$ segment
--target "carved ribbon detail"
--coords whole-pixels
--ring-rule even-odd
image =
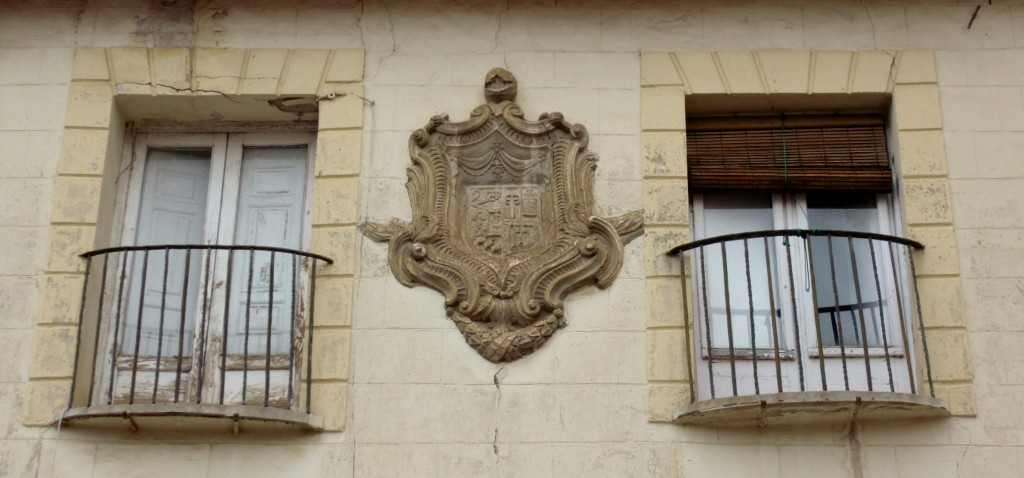
[[[364,233],[373,240],[389,242],[389,262],[396,279],[405,286],[423,285],[443,293],[447,312],[472,348],[492,362],[513,361],[536,350],[559,328],[566,325],[564,301],[570,293],[588,285],[607,288],[622,267],[624,244],[643,233],[642,210],[608,218],[595,217],[593,193],[597,156],[587,150],[588,134],[582,125],[568,123],[560,113],[542,114],[537,121],[526,120],[520,107],[514,103],[518,83],[509,71],[498,68],[489,71],[484,87],[488,103],[474,109],[468,121],[453,124],[446,116],[437,116],[411,135],[407,186],[413,213],[411,222],[395,219],[386,224],[366,223]]]

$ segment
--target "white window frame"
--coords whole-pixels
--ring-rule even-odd
[[[306,174],[302,216],[300,250],[309,250],[312,239],[312,210],[315,172],[316,134],[310,131],[261,132],[257,129],[227,133],[132,133],[129,127],[130,138],[126,142],[117,185],[112,241],[116,245],[129,246],[136,245],[147,156],[150,148],[209,148],[211,152],[209,179],[202,245],[233,245],[240,186],[242,157],[245,147],[278,147],[301,146],[306,148]],[[196,297],[195,315],[192,319],[194,342],[185,348],[191,353],[182,358],[182,378],[180,402],[195,402],[201,387],[201,397],[212,397],[220,388],[220,358],[225,339],[221,334],[224,316],[225,287],[210,287],[209,283],[222,285],[227,276],[227,263],[222,253],[210,264],[211,274],[200,273]],[[108,280],[120,273],[120,265],[111,268],[102,293],[107,298],[101,319],[98,369],[94,371],[95,381],[91,391],[94,403],[102,403],[112,397],[116,404],[124,400],[110,388],[112,356],[118,363],[114,366],[118,373],[125,371],[124,360],[132,361],[133,354],[113,353],[114,344],[121,346],[122,338],[114,338],[114,320],[129,320],[125,317],[117,318],[116,308],[124,310],[128,297],[124,297],[117,303],[118,280]],[[309,274],[298,273],[296,294],[303,302],[297,309],[308,311]],[[201,385],[193,363],[203,347],[205,359],[203,381]],[[145,371],[156,358],[140,356],[138,369]],[[298,384],[301,361],[298,357],[293,365],[293,385]],[[206,336],[200,328],[200,317],[205,309],[207,317]],[[151,400],[151,392],[142,390],[135,395],[146,401]],[[207,259],[204,252],[193,267],[203,267]],[[289,405],[297,402],[294,397],[287,397]],[[172,374],[171,367],[162,367],[165,373]],[[294,385],[292,394],[299,394],[299,387]],[[132,271],[132,261],[128,260],[127,270]],[[173,360],[164,355],[161,362]],[[280,369],[280,365],[272,365],[272,370]],[[130,362],[126,371],[132,371]]]
[[[777,294],[776,308],[782,311],[778,320],[780,359],[783,364],[784,390],[799,390],[796,374],[796,359],[802,360],[805,365],[804,376],[808,390],[821,390],[819,367],[818,341],[814,323],[819,318],[812,301],[813,288],[808,292],[801,285],[812,279],[805,266],[808,256],[802,240],[790,238],[792,258],[797,311],[793,310],[788,276],[778,275],[774,277]],[[694,310],[693,331],[697,352],[695,368],[697,376],[699,400],[710,398],[708,387],[710,378],[706,360],[719,364],[731,362],[727,351],[723,352],[716,348],[709,351],[703,319],[705,313],[702,299],[701,271],[703,266],[700,254],[695,251],[691,254],[690,273],[694,280],[690,291]],[[806,213],[807,203],[806,194],[772,192],[772,207],[773,230],[790,229],[808,229]],[[774,350],[767,352],[762,348],[752,351],[749,343],[735,343],[733,349],[739,383],[748,378],[752,381],[752,357],[756,352],[762,390],[775,390]],[[844,354],[847,360],[864,358],[863,347],[859,345],[822,346],[828,375],[841,373],[839,360]],[[875,194],[879,233],[891,236],[898,222],[892,194]],[[889,313],[896,310],[897,304],[887,304],[886,323],[890,326],[886,331],[889,344],[888,352],[889,358],[903,357],[907,351],[898,328],[899,322]],[[691,224],[693,236],[696,240],[709,238],[706,232],[704,198],[702,193],[691,193]],[[892,280],[892,263],[887,254],[880,254],[879,270],[884,295],[894,296],[898,281]],[[782,237],[768,239],[773,245],[776,269],[788,271]],[[873,359],[886,357],[882,346],[868,344],[868,357]],[[893,376],[898,390],[908,379],[897,368]],[[801,357],[797,354],[795,324],[800,320]],[[907,277],[909,273],[901,263],[896,263],[897,274]],[[909,317],[909,303],[903,303],[904,313]],[[900,290],[901,297],[910,297],[908,290]],[[834,381],[829,377],[829,390],[834,390]],[[730,389],[723,395],[732,395]],[[854,380],[867,377],[850,377]]]

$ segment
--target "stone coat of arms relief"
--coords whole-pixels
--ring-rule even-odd
[[[525,120],[523,110],[514,102],[518,86],[513,74],[497,67],[485,76],[485,103],[472,110],[469,121],[452,123],[446,115],[432,117],[427,125],[411,134],[407,188],[413,212],[412,222],[394,219],[388,224],[366,223],[364,233],[373,240],[389,242],[389,264],[398,281],[406,286],[423,285],[443,293],[447,312],[470,345],[492,363],[516,360],[538,349],[557,329],[566,325],[564,302],[569,293],[586,286],[609,287],[623,264],[623,245],[642,233],[642,210],[607,218],[595,217],[593,193],[597,155],[587,150],[588,134],[582,125],[567,123],[561,113],[542,114],[537,121]]]

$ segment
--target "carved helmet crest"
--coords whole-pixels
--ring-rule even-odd
[[[486,74],[484,87],[487,103],[474,109],[466,122],[450,122],[447,116],[433,116],[425,127],[411,134],[407,188],[413,212],[412,222],[394,219],[389,224],[367,223],[363,232],[373,240],[389,242],[389,264],[397,280],[405,286],[424,285],[443,294],[447,314],[475,350],[491,362],[513,361],[536,350],[559,328],[567,325],[563,302],[570,293],[588,285],[607,288],[622,267],[623,245],[642,233],[642,210],[610,218],[595,217],[593,193],[597,155],[587,150],[588,134],[582,125],[568,123],[560,113],[542,114],[537,121],[526,120],[520,107],[514,103],[518,83],[510,71],[496,67]]]

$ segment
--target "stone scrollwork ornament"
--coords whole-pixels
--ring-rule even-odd
[[[523,110],[515,103],[517,80],[506,69],[496,68],[487,73],[485,84],[486,103],[475,108],[467,122],[451,122],[446,115],[433,116],[425,127],[411,134],[407,188],[414,216],[410,223],[395,218],[388,224],[367,223],[364,234],[377,241],[388,241],[390,266],[398,281],[406,286],[425,285],[443,294],[447,312],[471,347],[491,362],[514,361],[538,349],[557,329],[566,325],[564,302],[569,293],[592,284],[602,289],[610,286],[623,264],[623,245],[642,233],[642,210],[608,218],[595,216],[593,194],[597,155],[587,150],[588,134],[582,125],[567,123],[561,113],[542,114],[537,121],[525,120]]]

